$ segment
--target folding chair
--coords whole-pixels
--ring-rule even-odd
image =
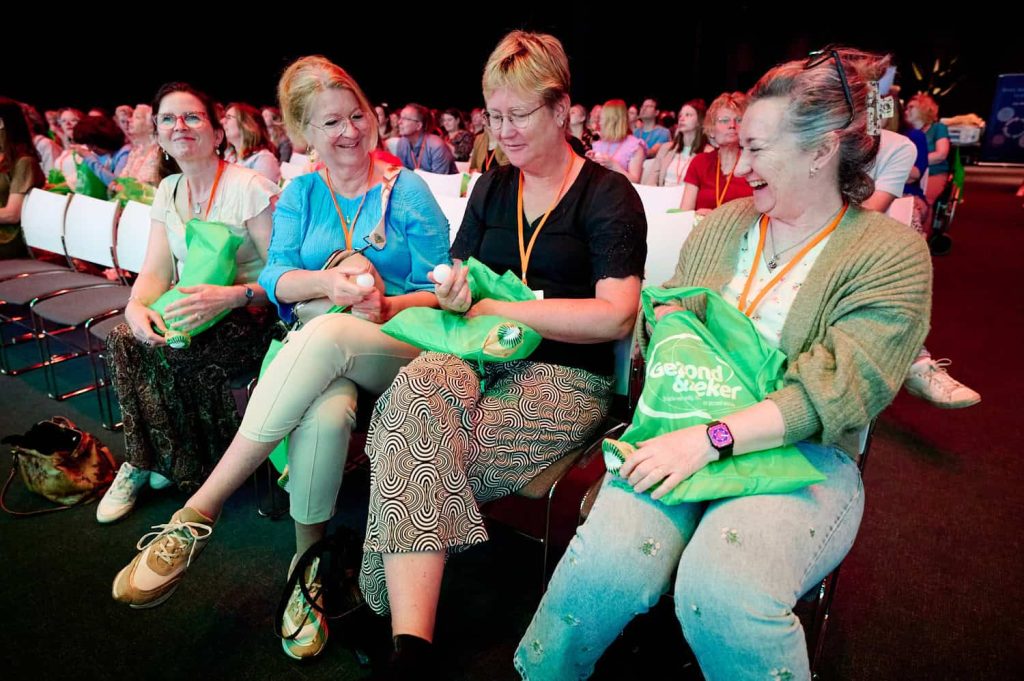
[[[119,430],[122,424],[116,420],[108,373],[106,369],[105,358],[106,339],[112,330],[124,321],[123,310],[117,313],[90,320],[85,324],[87,349],[103,426],[110,430]],[[130,200],[124,207],[119,217],[112,259],[118,272],[139,273],[144,261],[151,226],[150,207]]]
[[[948,254],[952,248],[953,242],[948,233],[955,214],[956,208],[961,199],[961,189],[954,181],[953,175],[951,172],[943,189],[932,206],[932,231],[928,241],[932,255],[940,256]]]
[[[668,186],[664,187],[636,184],[632,185],[640,196],[645,212],[649,216],[656,214],[662,214],[671,209],[678,209],[682,201],[683,191],[683,186]]]
[[[0,327],[14,325],[27,331],[8,340],[0,341],[0,374],[17,375],[46,366],[45,361],[21,367],[12,367],[7,356],[7,348],[37,338],[36,318],[28,309],[34,304],[77,289],[100,288],[112,286],[111,282],[103,278],[62,268],[18,276],[0,282]],[[64,239],[65,213],[69,209],[67,197],[33,189],[26,200],[28,211],[26,216],[30,225],[28,232],[40,237],[38,241],[33,238],[29,245],[64,255],[71,266]],[[59,335],[74,329],[64,328],[49,331],[50,335]],[[40,222],[36,230],[34,221]]]
[[[595,435],[585,444],[569,451],[514,494],[491,502],[482,508],[485,517],[510,528],[518,534],[540,544],[542,548],[540,591],[545,589],[554,565],[567,547],[578,525],[582,522],[581,511],[589,492],[606,473],[600,446],[604,439],[618,437],[625,430],[629,416],[625,412],[631,411],[632,402],[629,379],[632,339],[622,339],[616,343],[615,394],[619,408],[613,407],[612,413]]]
[[[448,221],[450,243],[452,243],[460,228],[468,205],[468,199],[443,195],[436,195],[435,199]]]
[[[53,252],[61,252],[61,231],[68,197],[32,189],[23,201],[21,217],[22,229],[26,243],[30,248]],[[32,258],[0,260],[0,281],[44,272],[67,271],[66,264],[49,262]]]
[[[60,401],[97,389],[97,381],[65,392],[60,389],[55,365],[93,353],[88,329],[96,323],[120,313],[130,294],[129,286],[97,277],[98,283],[73,290],[52,292],[38,297],[28,305],[32,316],[49,395],[53,399]],[[107,268],[114,268],[114,245],[115,221],[120,208],[117,202],[101,200],[80,194],[73,197],[68,208],[65,221],[64,242],[66,252],[69,257]],[[50,340],[59,332],[61,341],[70,351],[59,355],[52,352]],[[85,328],[84,346],[71,340],[70,332]],[[57,331],[48,330],[48,325],[56,325]]]
[[[444,196],[454,197],[458,198],[460,196],[463,177],[463,173],[447,174],[438,174],[429,172],[422,170],[415,170],[415,173],[425,180],[432,193],[435,197]]]

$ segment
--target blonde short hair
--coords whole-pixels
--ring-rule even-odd
[[[706,136],[713,139],[715,130],[715,123],[720,112],[724,109],[730,109],[736,111],[741,118],[748,105],[748,96],[744,93],[739,91],[730,93],[727,92],[720,95],[711,103],[703,120],[704,131]]]
[[[625,101],[621,99],[613,99],[604,103],[601,112],[601,141],[616,142],[623,140],[631,134]]]
[[[332,89],[342,89],[350,91],[356,99],[360,108],[366,115],[372,149],[378,147],[379,127],[373,107],[362,90],[353,78],[343,69],[324,57],[316,55],[303,57],[294,62],[285,70],[278,84],[278,101],[289,137],[301,146],[309,144],[305,134],[305,128],[310,122],[312,100],[319,93]]]
[[[569,93],[570,76],[567,56],[560,41],[552,35],[516,30],[505,36],[491,54],[484,68],[482,80],[483,93],[486,97],[499,88],[508,88],[516,91],[537,94],[545,105],[552,106]]]

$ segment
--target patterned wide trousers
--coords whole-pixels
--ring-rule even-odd
[[[405,367],[375,405],[366,451],[372,464],[368,524],[360,582],[366,601],[379,615],[389,611],[382,553],[455,551],[486,541],[488,537],[478,505],[515,492],[564,454],[585,443],[602,423],[610,406],[612,379],[566,366],[523,361],[486,365],[483,388],[472,363],[451,355],[426,352]]]

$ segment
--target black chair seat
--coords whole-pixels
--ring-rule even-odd
[[[112,286],[108,287],[77,290],[41,302],[33,308],[33,312],[41,318],[54,323],[69,326],[77,326],[92,318],[112,310],[121,309],[126,305],[130,294],[130,288],[126,286]]]
[[[57,273],[42,274],[5,281],[0,284],[0,301],[16,305],[26,305],[34,299],[46,294],[66,289],[73,289],[102,284],[111,284],[107,279],[82,273],[69,271]]]
[[[0,280],[4,280],[23,275],[44,272],[52,272],[67,271],[67,267],[51,263],[32,259],[17,259],[13,260],[4,260],[0,261]]]
[[[90,327],[90,334],[104,344],[107,337],[115,327],[124,322],[125,318],[123,314],[119,314],[101,321]]]

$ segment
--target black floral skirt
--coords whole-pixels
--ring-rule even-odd
[[[272,339],[283,337],[283,331],[272,308],[238,308],[213,327],[196,337],[187,349],[175,350],[168,347],[150,347],[136,341],[127,323],[117,326],[107,338],[107,366],[122,410],[126,447],[126,460],[134,466],[159,473],[174,481],[183,491],[190,492],[199,487],[219,460],[241,422],[231,390],[231,383],[255,375]]]

